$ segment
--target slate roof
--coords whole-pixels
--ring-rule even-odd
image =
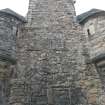
[[[94,62],[98,62],[101,61],[105,59],[105,53],[104,53],[102,54],[101,54],[95,57],[90,61]]]
[[[105,12],[104,10],[95,9],[91,9],[91,10],[77,16],[77,21],[80,23],[84,22],[84,19],[85,21],[88,17],[93,16],[93,15],[101,12]]]
[[[26,21],[25,17],[24,17],[19,14],[8,8],[0,10],[0,13],[5,13],[13,16],[23,22],[27,22]]]

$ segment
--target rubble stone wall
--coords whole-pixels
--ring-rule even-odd
[[[8,105],[10,96],[10,92],[11,88],[10,83],[11,80],[13,75],[14,75],[14,71],[12,66],[15,64],[16,64],[16,36],[18,29],[19,24],[20,24],[23,22],[21,21],[15,17],[9,14],[2,11],[0,11],[0,105]]]
[[[25,25],[20,31],[18,35],[18,42],[17,51],[18,61],[17,68],[18,66],[19,75],[18,75],[21,80],[26,81],[30,88],[28,88],[29,92],[26,99],[28,100],[23,104],[40,105],[73,105],[80,104],[87,105],[86,95],[81,86],[80,88],[79,82],[81,78],[80,73],[78,72],[82,71],[81,66],[83,62],[82,61],[81,49],[80,42],[80,36],[81,34],[79,26],[73,21],[75,16],[75,11],[74,7],[73,2],[72,0],[42,0],[38,1],[34,0],[30,0],[29,10],[28,17],[28,24]]]
[[[24,24],[24,23],[13,16],[4,13],[4,12],[0,14],[0,58],[0,105],[105,105],[105,96],[100,75],[100,71],[96,68],[105,61],[95,63],[89,62],[91,58],[93,58],[101,52],[102,44],[104,47],[104,29],[100,30],[98,28],[103,26],[105,22],[103,16],[94,17],[87,21],[84,27],[80,27],[75,20],[75,11],[74,4],[73,0],[30,0],[29,5],[29,9],[27,17],[28,23]],[[97,34],[101,32],[102,38]],[[13,63],[16,57],[17,62]],[[95,50],[100,50],[97,54]],[[100,45],[101,47],[95,47]]]
[[[19,105],[25,105],[23,104],[30,105],[28,104],[35,105],[33,104],[40,105],[95,105],[104,105],[104,97],[102,89],[102,85],[99,76],[95,67],[94,64],[87,65],[85,61],[85,55],[83,58],[83,53],[84,53],[86,49],[82,47],[86,46],[86,38],[82,32],[81,33],[81,28],[75,23],[74,19],[75,15],[75,11],[72,0],[39,0],[41,1],[35,0],[30,0],[29,10],[28,17],[28,23],[20,29],[17,42],[18,42],[17,51],[18,51],[17,55],[18,59],[17,69],[18,73],[18,78],[22,80],[20,81],[25,81],[25,85],[27,90],[28,91],[24,93],[25,97],[22,97],[23,103],[21,100]],[[19,95],[20,96],[16,95],[16,99],[11,100],[16,103],[11,104],[13,105],[18,104],[17,98],[18,99],[23,95],[19,94]]]
[[[84,23],[83,27],[83,31],[85,34],[87,39],[87,43],[86,43],[88,47],[90,55],[91,60],[92,59],[95,58],[95,57],[105,53],[105,45],[104,41],[105,37],[105,27],[104,29],[105,25],[105,15],[99,14],[97,15],[96,15],[90,18]],[[88,35],[88,31],[87,33],[88,28],[90,31],[90,35]]]
[[[89,88],[87,93],[91,95],[89,95],[90,99],[89,97],[90,102],[89,100],[90,104],[92,102],[93,104],[96,98],[94,97],[97,97],[97,93],[99,96],[98,98],[99,100],[100,101],[95,103],[104,105],[105,101],[104,103],[105,91],[104,93],[105,87],[105,78],[104,80],[105,76],[105,71],[104,73],[105,67],[104,59],[105,49],[104,51],[105,47],[104,39],[105,37],[105,31],[104,33],[105,29],[104,27],[105,23],[105,16],[101,13],[102,14],[98,14],[91,17],[87,19],[84,23],[84,24],[81,25],[86,39],[85,40],[84,44],[82,44],[86,47],[83,47],[84,51],[85,62],[87,62],[85,70],[88,71],[87,76],[85,76],[87,75],[83,76],[88,78],[88,83],[86,82],[84,83],[87,83]],[[88,31],[89,28],[89,33]],[[92,85],[93,84],[95,85]]]

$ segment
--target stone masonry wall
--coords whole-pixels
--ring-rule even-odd
[[[16,20],[12,17],[5,14],[6,13],[0,14],[0,30],[1,32],[0,37],[0,41],[1,45],[0,48],[2,49],[0,53],[17,59],[17,65],[11,65],[11,60],[10,62],[6,59],[2,59],[0,63],[0,104],[3,105],[105,105],[105,95],[102,89],[102,85],[101,81],[100,76],[96,68],[96,64],[88,62],[89,58],[94,56],[96,53],[91,51],[92,50],[88,42],[91,39],[88,39],[87,34],[83,34],[80,26],[74,21],[75,15],[74,3],[73,0],[30,0],[29,6],[29,10],[27,18],[29,23],[19,25],[18,33],[17,30],[17,25],[22,22]],[[86,24],[86,27],[84,27],[84,31],[89,26],[90,31],[94,36],[95,30],[94,25],[96,21],[94,18],[92,21]],[[97,46],[97,41],[92,40],[95,42],[90,41],[92,48],[96,46],[93,45],[94,42]],[[99,40],[98,36],[95,33],[96,36],[91,38]],[[104,29],[103,32],[104,34]],[[16,34],[17,33],[17,37]]]
[[[80,28],[74,22],[74,16],[75,12],[73,2],[72,0],[39,0],[41,1],[35,0],[30,0],[29,10],[28,17],[28,24],[27,24],[22,28],[21,28],[19,33],[17,43],[18,41],[17,51],[18,51],[17,55],[18,61],[17,68],[18,74],[18,78],[26,84],[25,87],[29,86],[28,87],[27,94],[26,93],[22,94],[14,95],[16,98],[11,100],[12,105],[22,105],[26,104],[37,105],[79,105],[77,104],[87,105],[87,95],[85,94],[85,90],[83,90],[79,83],[82,77],[80,76],[80,72],[83,72],[81,67],[82,67],[83,62],[81,52],[80,39],[81,31],[80,33]],[[22,88],[14,88],[21,91]],[[21,96],[21,100],[20,102],[18,101]],[[22,86],[25,86],[23,85],[19,84]],[[26,87],[24,90],[27,89]]]
[[[3,12],[0,11],[0,105],[7,105],[9,104],[11,87],[10,82],[11,84],[10,80],[11,81],[13,74],[14,76],[14,70],[16,70],[12,68],[14,68],[13,66],[16,62],[16,37],[18,26],[18,25],[22,23],[23,22],[19,20],[15,17],[7,13]]]
[[[85,34],[87,39],[87,43],[86,43],[89,50],[90,57],[91,59],[96,57],[97,56],[101,55],[99,54],[104,54],[105,52],[104,48],[105,50],[104,38],[105,40],[105,27],[104,29],[105,21],[105,16],[100,14],[95,16],[94,16],[85,22],[85,24],[81,27],[83,27],[83,31]],[[88,35],[87,29],[90,29],[90,35]]]
[[[86,43],[87,40],[85,35],[81,32],[81,28],[74,22],[75,12],[74,6],[72,0],[30,0],[28,16],[28,22],[25,26],[21,26],[17,37],[17,57],[18,61],[16,66],[16,70],[17,78],[13,79],[11,83],[12,87],[10,101],[11,105],[105,105],[104,99],[104,95],[102,89],[102,85],[98,74],[94,65],[90,63],[90,64],[86,62],[89,56],[88,50]]]
[[[21,21],[10,15],[5,13],[0,13],[0,58],[3,57],[6,59],[7,56],[7,60],[10,59],[16,59],[16,36],[18,25],[21,24]]]
[[[81,38],[84,40],[82,44],[83,46],[83,53],[85,60],[86,64],[84,65],[86,65],[85,69],[84,76],[85,79],[83,79],[84,81],[82,82],[85,87],[86,85],[88,96],[88,100],[89,104],[95,105],[93,104],[100,105],[104,105],[105,103],[104,99],[105,95],[104,88],[103,89],[104,83],[104,71],[97,66],[104,64],[103,61],[104,59],[101,61],[100,62],[101,58],[99,61],[95,62],[91,62],[93,58],[94,59],[98,58],[99,57],[96,57],[104,54],[104,30],[105,30],[103,26],[105,21],[105,16],[101,15],[96,15],[92,17],[83,24],[82,27],[85,39]],[[90,34],[89,36],[89,33],[87,31],[89,28]]]

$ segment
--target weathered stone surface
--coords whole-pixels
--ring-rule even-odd
[[[5,9],[0,11],[0,105],[8,105],[9,101],[10,93],[10,80],[14,74],[15,77],[15,75],[12,65],[15,64],[16,64],[16,36],[18,28],[19,25],[23,23],[23,20],[21,20],[12,14],[10,14],[14,11],[8,10],[10,9]],[[12,12],[10,13],[9,13],[10,11]]]
[[[102,96],[104,99],[105,93],[104,94],[105,86],[105,79],[104,79],[105,77],[104,72],[105,68],[104,64],[105,66],[104,49],[104,40],[105,34],[104,36],[105,32],[104,31],[105,15],[104,11],[100,11],[95,13],[93,12],[91,12],[95,15],[92,15],[86,19],[82,24],[81,22],[82,29],[83,27],[83,32],[85,36],[85,41],[83,42],[85,47],[83,47],[84,51],[84,55],[87,63],[88,63],[90,64],[86,66],[86,70],[88,70],[87,77],[86,75],[84,76],[85,78],[88,77],[88,79],[86,79],[83,83],[83,86],[85,86],[84,84],[86,84],[87,89],[88,87],[88,99],[90,104],[94,104],[99,105],[99,104],[104,105],[105,103],[103,98],[102,100]],[[88,66],[90,65],[91,63],[91,66]],[[87,61],[88,59],[88,62]]]
[[[79,82],[81,78],[79,73],[81,69],[81,65],[83,64],[82,60],[82,56],[80,53],[82,49],[81,50],[80,41],[80,36],[81,34],[80,27],[73,21],[75,16],[75,12],[72,0],[58,0],[60,1],[54,0],[42,0],[40,1],[30,0],[29,10],[28,17],[28,24],[25,25],[22,30],[20,28],[20,31],[18,35],[18,43],[17,50],[18,62],[17,66],[19,71],[19,78],[23,79],[29,82],[30,87],[30,91],[28,96],[30,97],[30,104],[35,105],[33,104],[40,105],[67,105],[72,104],[70,105],[81,104],[87,104],[86,95],[82,90],[82,87],[79,86]],[[74,98],[76,93],[78,94],[76,99]],[[71,88],[73,84],[74,88]]]
[[[12,17],[14,16],[8,13],[6,13],[6,9],[3,13],[3,11],[0,11],[0,59],[3,60],[9,61],[13,63],[15,62],[16,56],[16,35],[18,30],[18,26],[23,23],[23,22],[18,19],[16,18],[18,17]]]
[[[27,18],[28,23],[24,24],[25,20],[20,16],[11,10],[7,11],[8,9],[0,11],[0,56],[0,105],[105,105],[105,91],[104,93],[105,85],[104,73],[105,71],[105,62],[104,60],[105,56],[102,56],[104,52],[104,29],[103,27],[105,22],[104,20],[104,16],[100,16],[88,19],[84,24],[81,24],[81,28],[75,21],[75,17],[74,1],[72,0],[30,0],[29,5],[29,9],[28,13]]]

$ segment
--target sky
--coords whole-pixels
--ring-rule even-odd
[[[28,10],[28,6],[29,0],[0,0],[0,9],[9,8],[20,14],[24,16],[26,16],[26,14]],[[105,0],[76,0],[76,2],[75,6],[77,15],[87,11],[93,8],[95,8],[105,10]]]
[[[87,11],[93,8],[104,10],[105,10],[105,0],[76,0],[75,6],[77,15]]]

